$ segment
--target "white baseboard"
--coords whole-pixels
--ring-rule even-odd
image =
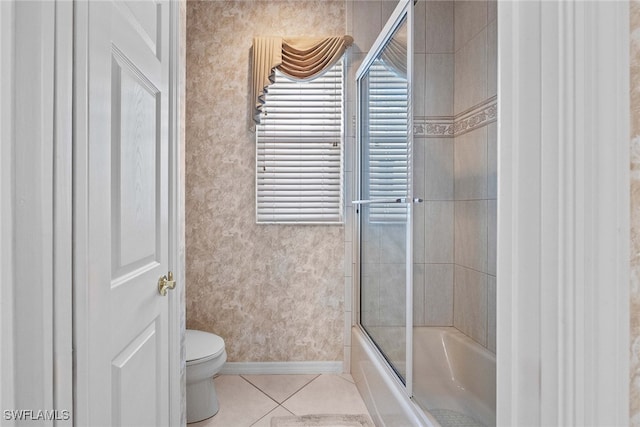
[[[343,373],[343,362],[339,361],[300,361],[296,362],[226,362],[219,374],[231,374],[235,375],[244,374],[322,374],[328,373],[333,374],[338,374]]]

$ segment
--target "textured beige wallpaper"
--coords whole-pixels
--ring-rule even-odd
[[[343,361],[344,295],[344,230],[342,226],[255,225],[255,135],[248,130],[249,62],[252,39],[255,35],[314,36],[345,34],[345,1],[257,1],[189,1],[187,5],[186,218],[187,327],[216,333],[225,339],[229,361]]]
[[[640,205],[640,2],[633,0],[630,4],[631,34],[630,58],[631,116],[631,192],[631,223],[631,274],[630,307],[631,319],[630,330],[631,334],[630,393],[630,425],[640,426],[640,210],[636,208]]]

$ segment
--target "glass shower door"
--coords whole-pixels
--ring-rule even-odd
[[[360,252],[360,324],[398,375],[411,395],[411,333],[411,313],[407,309],[412,287],[411,218],[412,211],[411,172],[410,96],[408,40],[410,18],[406,9],[399,17],[378,51],[358,74],[359,108],[359,162],[360,200],[355,201],[359,218]]]

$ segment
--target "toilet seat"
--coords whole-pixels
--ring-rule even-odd
[[[186,356],[187,365],[205,362],[220,356],[224,352],[225,348],[224,340],[220,337],[214,334],[202,331],[194,330],[187,330],[185,338]]]

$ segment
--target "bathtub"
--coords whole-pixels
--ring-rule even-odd
[[[496,422],[495,410],[496,406],[496,360],[493,354],[453,327],[415,327],[414,332],[414,370],[413,393],[415,402],[428,411],[437,419],[457,419],[461,422],[466,419],[465,425],[472,424],[470,420],[476,420],[477,425],[495,426]]]
[[[353,327],[352,332],[352,349],[351,372],[358,388],[377,426],[401,427],[406,426],[434,426],[463,425],[495,426],[496,370],[495,356],[453,327],[414,327],[413,399],[409,399],[403,386],[382,358],[369,338],[360,327]]]

